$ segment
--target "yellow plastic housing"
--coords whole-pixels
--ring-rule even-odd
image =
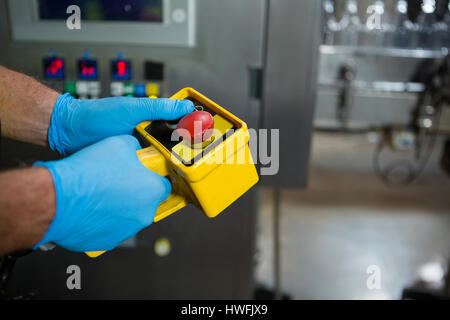
[[[169,176],[174,187],[174,191],[166,202],[173,202],[170,206],[166,206],[166,211],[162,211],[160,206],[154,220],[159,221],[178,210],[181,202],[178,202],[177,210],[169,210],[175,204],[170,197],[180,195],[185,198],[185,205],[192,202],[208,217],[215,217],[235,201],[258,182],[259,178],[248,146],[249,138],[247,124],[192,88],[184,88],[170,98],[182,100],[192,98],[216,114],[214,128],[223,133],[234,126],[236,128],[235,132],[212,150],[208,154],[191,166],[187,166],[173,156],[170,150],[166,149],[159,141],[145,131],[151,122],[143,122],[136,129],[139,134],[150,143],[151,147],[138,151],[139,158],[147,167],[164,176]],[[155,159],[149,159],[144,155],[148,152],[154,153],[155,148],[165,159],[158,159],[159,167],[155,170]],[[182,143],[172,148],[175,153]],[[194,154],[199,149],[191,149]],[[168,205],[162,202],[161,206]]]

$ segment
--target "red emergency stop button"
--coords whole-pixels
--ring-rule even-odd
[[[211,137],[214,126],[214,120],[212,116],[209,112],[205,111],[195,111],[182,118],[179,122],[177,126],[177,131],[180,136],[185,140],[193,144],[201,143],[205,141]]]

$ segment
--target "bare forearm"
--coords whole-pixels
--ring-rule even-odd
[[[44,168],[30,168],[28,169],[16,170],[7,172],[0,174],[0,255],[19,250],[31,248],[43,238],[55,215],[56,199],[52,177],[49,171]]]
[[[1,135],[8,138],[43,146],[48,146],[47,136],[53,108],[59,95],[59,93],[47,87],[30,77],[10,70],[0,66],[0,107]]]

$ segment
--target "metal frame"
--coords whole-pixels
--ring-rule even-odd
[[[321,1],[313,0],[279,0],[269,3],[267,44],[266,53],[263,110],[263,127],[270,129],[280,129],[280,163],[278,175],[262,177],[265,184],[284,188],[297,188],[306,187],[313,116],[315,102],[317,78],[317,70],[320,39]]]

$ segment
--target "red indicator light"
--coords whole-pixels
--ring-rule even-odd
[[[126,62],[122,61],[119,61],[117,64],[117,75],[120,76],[125,76],[127,73],[127,66]]]
[[[91,66],[88,66],[86,62],[82,62],[81,65],[81,71],[82,75],[86,75],[90,76],[95,75],[96,70],[95,67]]]
[[[78,76],[80,79],[87,80],[96,80],[98,75],[97,61],[95,60],[89,59],[86,59],[82,60],[78,60]]]
[[[48,74],[55,75],[59,73],[62,69],[64,65],[63,61],[60,59],[54,59],[56,60],[52,60],[48,66],[47,65],[46,72]]]
[[[111,70],[112,79],[121,81],[126,80],[130,80],[131,76],[131,62],[128,60],[119,59],[117,60],[113,60],[111,65],[112,69]]]

